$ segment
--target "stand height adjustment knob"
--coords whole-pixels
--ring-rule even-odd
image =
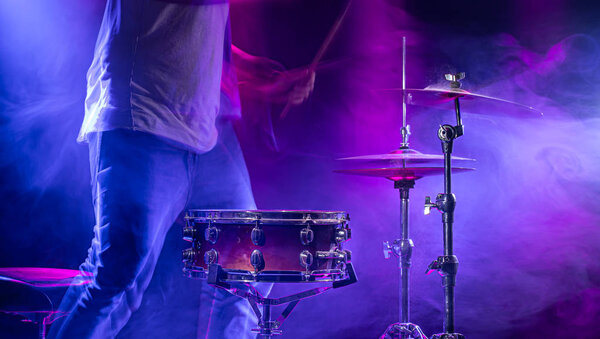
[[[424,213],[425,215],[429,215],[431,211],[432,208],[437,209],[438,209],[438,205],[436,203],[432,203],[431,200],[432,199],[428,196],[425,197]]]
[[[390,241],[384,241],[383,244],[383,252],[385,260],[390,258],[392,253],[393,253],[393,249],[389,242]]]

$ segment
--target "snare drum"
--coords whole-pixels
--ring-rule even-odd
[[[184,272],[191,278],[207,278],[209,265],[217,264],[221,266],[226,274],[224,280],[236,282],[291,282],[336,281],[348,279],[347,265],[350,261],[351,252],[342,248],[344,242],[350,239],[351,233],[348,223],[349,219],[345,212],[323,211],[267,211],[227,210],[189,210],[186,214],[186,224],[183,230],[183,238],[193,246],[183,251]]]

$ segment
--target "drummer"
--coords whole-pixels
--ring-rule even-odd
[[[232,58],[242,67],[241,80],[254,82],[253,93],[269,100],[288,101],[296,105],[307,98],[314,85],[314,74],[281,72],[275,68],[276,63],[249,55],[231,46],[228,0],[201,1],[183,0],[114,0],[107,3],[95,50],[95,55],[87,75],[87,92],[85,117],[78,140],[89,143],[90,164],[96,221],[92,243],[81,271],[93,274],[93,284],[70,287],[59,308],[70,315],[52,325],[50,338],[114,338],[139,306],[153,274],[167,232],[185,207],[252,209],[256,208],[241,150],[231,122],[240,117],[236,76]],[[203,285],[204,294],[215,296],[213,304],[224,317],[215,317],[209,322],[210,307],[202,307],[197,334],[211,338],[243,338],[249,335],[247,328],[251,311],[243,300]]]

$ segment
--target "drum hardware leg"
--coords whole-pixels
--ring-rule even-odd
[[[348,278],[344,280],[333,282],[332,286],[327,286],[315,288],[287,296],[276,298],[265,298],[260,295],[252,285],[247,284],[248,290],[241,290],[237,288],[233,288],[230,284],[225,282],[227,274],[219,264],[212,264],[209,266],[207,282],[212,285],[226,290],[231,294],[247,300],[257,317],[259,328],[251,330],[264,338],[270,338],[274,335],[282,334],[280,328],[284,320],[288,318],[290,314],[299,302],[306,298],[318,295],[330,289],[346,286],[357,281],[355,272],[351,263],[347,263]],[[271,320],[271,306],[278,306],[284,304],[288,304],[279,317],[275,320]],[[259,305],[263,305],[263,309],[261,313]]]
[[[400,309],[399,322],[389,326],[380,338],[416,338],[421,339],[426,337],[417,324],[410,323],[410,293],[409,274],[411,265],[412,251],[414,245],[413,241],[409,238],[409,222],[408,218],[409,208],[409,189],[414,188],[415,180],[399,180],[394,182],[394,187],[399,190],[401,206],[401,238],[393,240],[392,245],[387,241],[384,242],[384,257],[387,259],[393,255],[398,258],[398,264],[400,276],[399,292],[400,298],[399,311]]]
[[[453,141],[464,134],[464,128],[461,120],[459,99],[457,96],[454,100],[457,125],[453,126],[445,124],[439,127],[437,134],[440,139],[444,156],[444,192],[437,195],[435,203],[431,203],[430,197],[426,197],[425,204],[425,214],[429,214],[431,208],[437,209],[442,213],[443,231],[444,255],[439,257],[428,266],[428,273],[435,269],[441,274],[444,291],[444,333],[436,334],[431,339],[461,339],[465,337],[461,334],[455,332],[455,301],[454,290],[456,282],[456,276],[458,268],[458,259],[453,253],[453,232],[454,212],[456,204],[456,198],[451,189],[451,156],[453,149]],[[452,88],[460,88],[460,80],[464,78],[464,73],[457,74],[447,74],[446,79],[450,81]]]
[[[380,338],[381,339],[406,338],[410,338],[427,339],[426,335],[422,331],[417,325],[409,323],[406,324],[396,323],[389,326],[384,333]]]

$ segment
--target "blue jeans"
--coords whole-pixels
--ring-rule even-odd
[[[70,314],[51,325],[50,338],[114,338],[127,322],[132,314],[140,305],[144,293],[151,279],[167,233],[183,210],[187,208],[238,209],[255,209],[249,178],[237,138],[229,121],[221,121],[219,125],[220,135],[218,144],[208,153],[198,154],[172,144],[161,138],[145,133],[119,129],[95,134],[90,139],[90,162],[93,198],[96,218],[93,240],[86,260],[79,268],[94,275],[94,283],[83,286],[70,286],[59,309]],[[193,281],[199,285],[200,314],[195,335],[210,338],[251,338],[249,328],[256,320],[246,301],[208,285],[203,281]],[[181,277],[181,260],[174,264]]]

